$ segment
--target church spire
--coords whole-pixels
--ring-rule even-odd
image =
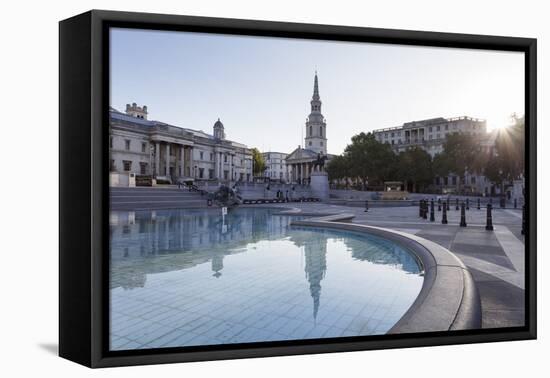
[[[313,100],[319,101],[320,100],[318,84],[318,80],[317,71],[315,71],[314,84]]]

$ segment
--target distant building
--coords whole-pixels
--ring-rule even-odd
[[[268,177],[272,180],[276,180],[280,182],[284,183],[288,182],[289,178],[289,173],[287,169],[286,162],[287,153],[275,152],[263,152],[262,155],[266,164],[266,168],[264,176]]]
[[[389,144],[396,153],[405,152],[409,147],[419,146],[433,157],[442,152],[447,136],[454,133],[470,134],[476,138],[483,152],[489,156],[494,153],[496,132],[488,133],[485,120],[465,116],[454,118],[446,118],[442,117],[424,120],[408,122],[400,126],[374,130],[373,134],[379,142]],[[460,191],[474,193],[494,194],[499,190],[483,175],[466,173],[463,177],[451,174],[445,177],[436,177],[433,184],[443,192],[455,192]]]
[[[400,126],[374,130],[373,133],[379,142],[390,144],[396,152],[401,152],[412,146],[420,146],[433,157],[437,154],[443,151],[443,145],[447,136],[453,133],[467,133],[479,137],[480,141],[487,137],[486,121],[480,119],[468,117],[446,118],[436,118],[418,121],[408,122]]]
[[[138,175],[148,175],[158,180],[173,183],[180,180],[252,181],[252,152],[246,145],[226,139],[224,125],[219,119],[214,123],[212,135],[201,131],[170,125],[164,122],[148,120],[148,110],[146,106],[140,107],[134,103],[127,105],[125,114],[110,107],[110,159],[111,185],[117,185],[116,175],[124,176],[132,173]]]

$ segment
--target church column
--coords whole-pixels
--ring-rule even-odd
[[[166,145],[166,171],[165,175],[168,177],[170,173],[170,169],[169,171],[170,165],[170,145],[168,142]]]
[[[159,176],[160,174],[160,142],[157,141],[155,144],[155,173],[154,171],[155,176]]]

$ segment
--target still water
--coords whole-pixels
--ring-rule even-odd
[[[384,334],[400,319],[417,297],[423,282],[421,270],[415,259],[403,248],[385,239],[348,232],[289,226],[293,217],[273,215],[277,210],[254,208],[238,208],[222,218],[220,209],[112,212],[110,219],[110,350],[121,350],[304,339]]]

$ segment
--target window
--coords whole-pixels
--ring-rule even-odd
[[[476,184],[476,177],[474,176],[472,177],[471,178],[471,184],[474,185]]]
[[[213,169],[209,169],[209,177],[207,178],[212,179],[214,178],[214,171]]]
[[[132,162],[127,160],[123,160],[123,163],[124,171],[129,172],[131,169]]]
[[[436,129],[436,131],[440,131],[440,126],[437,126]]]
[[[227,155],[224,155],[224,163],[227,163],[228,159],[227,160]]]
[[[144,142],[142,142],[141,147],[141,152],[144,153],[146,152],[146,148],[147,144]]]
[[[309,146],[312,146],[312,142],[310,140],[309,142]]]
[[[141,175],[145,175],[147,172],[147,163],[145,162],[141,162],[139,163],[140,165],[140,173]]]
[[[115,161],[116,160],[112,159],[110,161],[110,171],[114,172],[115,171],[116,171]]]
[[[199,168],[199,178],[200,178],[202,179],[204,175],[204,168]]]
[[[445,125],[445,130],[448,130],[449,129],[449,125],[447,125],[449,124]]]
[[[131,141],[129,140],[125,140],[125,148],[126,150],[130,150],[130,143]]]
[[[311,137],[312,134],[312,126],[309,127],[309,133]]]
[[[200,160],[203,160],[204,155],[202,150],[200,153]]]
[[[321,125],[320,130],[320,136],[323,137],[323,128]]]
[[[229,175],[229,173],[226,169],[224,172],[224,179],[227,180]]]
[[[214,160],[214,156],[213,153],[210,153],[210,161],[213,161]]]
[[[429,132],[432,132],[432,128],[431,125],[428,129]]]
[[[454,176],[452,178],[452,185],[456,185],[457,183],[457,178],[458,177]]]
[[[394,136],[394,132],[392,132],[391,135],[392,139]]]
[[[321,141],[320,144],[322,147],[324,145],[323,141]]]
[[[109,141],[110,148],[113,148],[113,137],[110,137],[110,143]]]

